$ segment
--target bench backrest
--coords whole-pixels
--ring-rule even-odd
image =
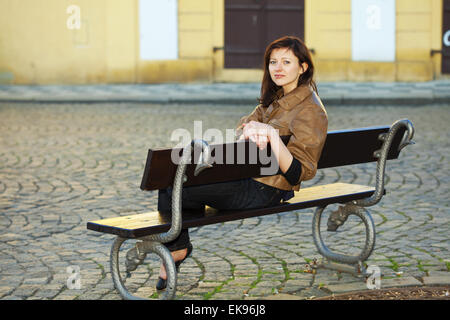
[[[365,163],[372,162],[378,160],[374,156],[374,152],[381,149],[382,143],[378,135],[389,132],[390,126],[373,127],[329,132],[318,165],[318,169]],[[186,174],[188,178],[183,186],[214,183],[261,176],[261,168],[268,167],[266,159],[258,157],[250,159],[249,152],[255,145],[251,142],[237,142],[221,145],[210,145],[211,153],[215,156],[215,150],[221,150],[223,155],[222,159],[227,159],[227,151],[233,154],[226,163],[214,163],[212,168],[206,169],[197,176],[193,176],[195,167],[194,161],[187,165]],[[149,150],[141,185],[142,190],[153,190],[164,189],[172,185],[176,173],[177,165],[172,162],[172,152],[180,154],[181,148]],[[394,138],[388,156],[388,160],[398,158],[399,152],[398,148],[406,129],[401,127]],[[242,153],[245,149],[245,162],[237,158],[238,150]],[[289,136],[283,136],[282,140],[286,145],[289,140]]]

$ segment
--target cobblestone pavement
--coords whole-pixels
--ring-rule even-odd
[[[213,105],[122,103],[100,104],[64,104],[0,103],[0,299],[121,299],[113,287],[109,266],[109,252],[114,236],[86,230],[86,222],[93,220],[154,210],[157,202],[157,192],[142,192],[139,187],[148,148],[173,146],[177,143],[169,140],[174,129],[184,128],[193,133],[193,121],[202,121],[203,132],[208,128],[231,129],[239,119],[254,108],[250,105]],[[387,162],[387,193],[380,203],[370,209],[377,228],[376,249],[366,263],[378,266],[382,271],[381,287],[450,284],[449,225],[449,189],[450,119],[449,104],[416,106],[327,106],[330,130],[389,124],[400,118],[409,118],[416,127],[415,145],[407,147],[396,161]],[[313,245],[311,226],[313,209],[309,209],[191,229],[194,252],[180,268],[177,299],[301,299],[367,289],[365,281],[350,274],[321,269],[315,274],[305,272],[305,264],[320,256]],[[313,180],[305,183],[303,187],[337,181],[374,185],[375,164],[321,170]],[[153,296],[159,267],[157,259],[150,256],[126,282],[131,291],[143,296]],[[362,246],[363,231],[361,223],[350,218],[339,232],[327,234],[326,240],[333,249],[350,251]],[[80,269],[79,278],[67,271]]]

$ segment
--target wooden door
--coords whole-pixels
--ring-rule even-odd
[[[304,0],[225,0],[225,68],[263,68],[263,57],[266,46],[275,39],[287,35],[294,35],[304,40]]]

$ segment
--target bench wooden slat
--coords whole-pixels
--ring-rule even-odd
[[[275,213],[302,209],[326,205],[332,203],[342,203],[371,196],[375,189],[372,187],[360,185],[341,183],[331,184],[311,187],[295,192],[295,196],[288,201],[275,207],[247,210],[219,211],[209,207],[203,212],[192,212],[183,214],[183,228],[190,228],[205,225],[236,220]],[[120,236],[126,238],[137,238],[152,234],[160,233],[169,230],[170,226],[171,217],[157,211],[111,218],[88,222],[87,228],[94,231],[108,233]]]
[[[334,184],[323,185],[306,188],[302,189],[298,192],[294,192],[294,197],[287,201],[289,203],[304,202],[322,198],[333,197],[341,196],[349,194],[354,194],[362,192],[369,192],[374,191],[373,187],[361,185],[342,183],[332,183]]]
[[[111,218],[104,219],[96,221],[92,221],[92,223],[99,223],[106,226],[126,228],[132,228],[134,224],[143,224],[154,225],[167,223],[168,222],[163,220],[164,216],[157,214],[159,212],[145,212],[147,213],[135,214],[126,216],[122,216]]]
[[[327,138],[318,165],[318,169],[371,162],[378,160],[373,155],[375,151],[381,149],[382,141],[378,139],[379,135],[388,132],[389,126],[374,127],[348,130],[332,131],[328,132]],[[218,147],[223,148],[224,159],[226,159],[227,150],[233,150],[233,164],[214,164],[213,168],[207,169],[196,177],[193,175],[195,164],[187,164],[186,173],[188,179],[184,186],[222,182],[252,177],[261,177],[261,167],[268,167],[268,165],[262,165],[260,157],[255,164],[250,164],[249,157],[250,144],[255,144],[247,142],[232,143],[223,145],[210,145],[212,152]],[[181,148],[171,149],[149,150],[140,188],[144,190],[153,190],[164,189],[172,185],[175,176],[177,165],[170,160],[172,151],[179,155]],[[398,147],[406,129],[401,127],[397,132],[387,159],[395,159],[399,156]],[[245,143],[245,164],[237,164],[237,157],[238,143],[240,148]],[[282,136],[285,145],[289,140],[290,136]]]

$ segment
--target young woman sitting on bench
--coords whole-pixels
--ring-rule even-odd
[[[206,205],[220,210],[260,208],[275,205],[292,197],[295,191],[299,190],[301,181],[312,179],[316,174],[317,166],[327,135],[327,114],[317,92],[317,88],[313,79],[314,67],[309,50],[298,37],[286,36],[272,42],[266,49],[264,57],[264,73],[261,88],[260,103],[251,114],[242,118],[238,124],[236,133],[239,139],[250,139],[262,150],[270,143],[271,149],[279,165],[279,174],[265,177],[245,179],[227,182],[187,187],[183,188],[182,197],[183,214],[188,214],[189,209],[202,209]],[[192,253],[192,246],[187,229],[183,229],[177,239],[165,244],[171,252],[177,268]],[[159,190],[158,211],[170,212],[172,188]],[[159,290],[166,288],[167,274],[162,263],[156,288]],[[286,147],[279,136],[290,135],[290,139]]]

